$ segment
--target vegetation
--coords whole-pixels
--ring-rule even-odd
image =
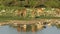
[[[60,0],[0,0],[0,21],[3,20],[21,20],[26,19],[26,20],[38,18],[48,18],[46,19],[55,18],[60,18],[60,17],[59,17],[55,15],[60,15],[60,11],[59,13],[60,9],[56,10],[56,8],[59,8],[60,8]],[[42,10],[41,6],[42,7],[43,7],[44,10]],[[55,9],[52,10],[52,8],[55,8]],[[28,7],[28,8],[27,9],[27,7]],[[44,8],[45,8],[46,9],[44,9]],[[41,12],[40,13],[40,11],[41,11]]]
[[[60,5],[60,0],[0,0],[0,6],[8,6],[8,7],[12,6],[13,8],[13,6],[24,7],[25,6],[34,7],[42,5],[49,7],[58,7],[59,9]]]

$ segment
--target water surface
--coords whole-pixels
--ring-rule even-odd
[[[34,31],[31,31],[31,28],[29,29],[30,26],[26,28],[28,29],[25,31],[24,32],[23,28],[18,27],[14,27],[7,25],[3,26],[0,26],[0,34],[60,34],[60,28],[57,28],[57,26],[45,26],[47,27],[39,30],[38,29],[34,29]]]

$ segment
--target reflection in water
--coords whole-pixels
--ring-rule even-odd
[[[60,23],[59,25],[55,25],[59,30],[60,28]]]
[[[32,32],[35,32],[35,26],[30,27],[32,28]]]
[[[20,28],[21,30],[20,26],[17,26],[17,31],[20,32]]]
[[[31,25],[23,24],[25,25],[21,24],[23,25],[17,25],[16,28],[18,32],[22,32],[20,31],[25,32],[29,32],[30,31],[35,32],[39,30],[41,31],[42,30],[47,27],[49,27],[53,25],[50,23],[46,24],[48,25],[36,24],[29,24]],[[60,25],[54,25],[58,28],[60,28]],[[10,27],[14,27],[16,26],[12,26]]]
[[[28,31],[36,32],[38,30],[42,30],[43,28],[47,28],[45,26],[38,24],[36,25],[32,24],[28,25],[24,24],[26,25],[20,25],[16,26],[17,31],[20,32],[20,31],[25,32],[30,32]],[[13,27],[15,28],[15,26],[10,26]]]
[[[23,25],[23,31],[26,32],[26,25]]]
[[[20,25],[20,24],[16,26],[11,25],[1,26],[0,29],[0,34],[60,34],[60,29],[60,25],[56,25],[54,24],[55,25],[50,25],[51,27],[48,26],[48,25],[36,24],[31,24],[27,25],[29,24],[22,25],[24,24]],[[59,30],[57,29],[58,27],[59,29]],[[56,27],[57,27],[57,28],[56,29]]]

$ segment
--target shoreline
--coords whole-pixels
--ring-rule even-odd
[[[15,25],[22,24],[35,24],[40,22],[41,23],[46,23],[44,22],[49,23],[56,23],[60,24],[60,19],[41,19],[37,20],[27,20],[29,21],[23,20],[10,20],[7,22],[0,22],[0,25],[4,25],[11,24],[17,24]]]

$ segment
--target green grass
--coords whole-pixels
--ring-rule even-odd
[[[0,22],[11,20],[32,20],[36,19],[34,20],[39,19],[60,19],[60,17],[48,16],[42,16],[44,15],[33,17],[29,17],[30,15],[28,15],[29,13],[31,12],[28,13],[26,17],[14,16],[12,14],[8,14],[11,12],[7,11],[9,13],[5,15],[4,14],[1,16],[0,17]],[[14,10],[17,9],[23,9],[25,7],[19,7],[13,6],[15,7],[8,7],[0,6],[0,10],[4,9],[8,9],[6,10],[11,9],[9,10],[14,9]],[[47,8],[44,10],[48,11],[46,10],[51,10],[51,8]],[[28,8],[31,9],[33,8]],[[13,11],[13,13],[14,13],[14,12]],[[3,17],[3,15],[4,15],[4,16]]]
[[[0,16],[0,22],[5,22],[11,20],[31,20],[42,19],[60,19],[60,17],[55,17],[45,16],[33,17],[34,18],[28,17],[30,18],[26,17],[22,17],[16,16],[15,17],[11,16]]]
[[[38,16],[34,18],[43,19],[60,19],[60,17],[49,16],[45,16],[41,15],[43,16]]]
[[[3,21],[14,20],[30,20],[34,18],[23,17],[17,16],[12,17],[14,16],[0,16],[0,22]]]

